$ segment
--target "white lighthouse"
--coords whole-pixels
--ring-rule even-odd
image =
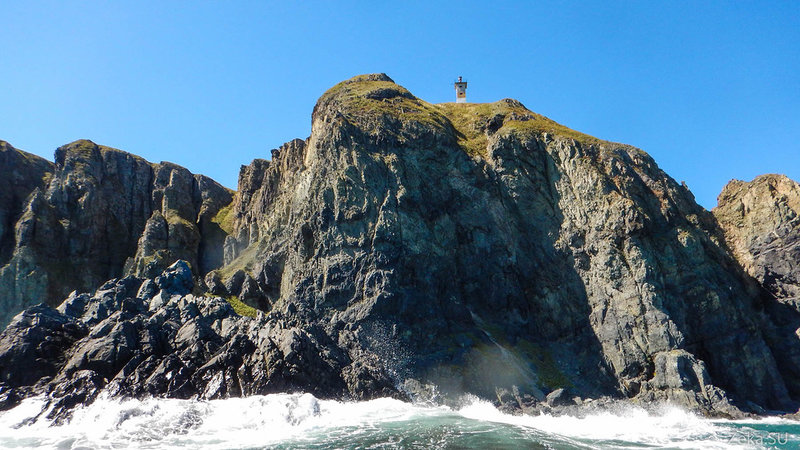
[[[456,103],[466,103],[466,94],[467,82],[463,80],[461,76],[459,76],[457,81],[454,84],[455,89],[456,93]]]

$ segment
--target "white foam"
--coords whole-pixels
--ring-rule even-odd
[[[740,449],[753,448],[752,443],[744,442],[743,436],[737,436],[736,428],[721,426],[726,423],[738,423],[733,421],[709,420],[675,407],[664,407],[654,413],[630,404],[620,404],[607,410],[577,416],[544,414],[537,416],[503,414],[490,403],[477,399],[473,399],[457,411],[465,417],[476,420],[497,422],[534,429],[550,435],[559,435],[567,441],[589,443],[599,441],[605,442],[601,448],[628,448],[633,443],[647,446],[677,448]]]
[[[535,440],[542,438],[562,446],[577,448],[711,448],[724,449],[753,448],[752,444],[731,439],[745,422],[708,420],[675,408],[667,408],[653,413],[629,404],[603,412],[585,412],[581,417],[544,415],[538,416],[517,416],[501,413],[491,403],[467,396],[463,406],[455,409],[415,405],[392,399],[381,399],[363,402],[343,402],[319,400],[309,394],[275,394],[271,395],[208,401],[165,399],[123,400],[100,397],[91,405],[78,408],[69,423],[54,427],[41,413],[47,402],[41,398],[27,399],[11,410],[0,413],[0,447],[31,448],[261,448],[284,444],[291,446],[317,445],[338,447],[362,439],[372,442],[393,437],[446,428],[456,434],[483,433],[487,430],[518,430],[515,434]],[[797,423],[781,420],[780,425]]]
[[[102,396],[89,406],[78,408],[69,423],[59,426],[52,426],[51,422],[42,418],[24,425],[20,425],[38,416],[46,402],[40,398],[27,399],[13,409],[0,414],[0,447],[11,446],[22,448],[128,447],[151,448],[180,448],[201,446],[205,448],[261,447],[286,441],[305,439],[310,432],[347,427],[358,427],[364,429],[379,423],[408,420],[418,414],[435,413],[436,409],[419,407],[393,399],[381,399],[365,402],[320,401],[310,394],[276,394],[263,396],[206,401],[167,399],[109,399]]]

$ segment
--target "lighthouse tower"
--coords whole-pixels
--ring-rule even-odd
[[[467,82],[462,80],[462,76],[459,76],[457,81],[454,84],[455,89],[456,93],[456,103],[466,103],[466,94]]]

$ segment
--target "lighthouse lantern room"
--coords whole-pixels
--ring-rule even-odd
[[[454,84],[456,93],[456,103],[466,103],[466,94],[467,82],[462,79],[462,76],[459,76],[457,80]]]

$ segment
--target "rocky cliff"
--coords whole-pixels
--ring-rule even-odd
[[[313,111],[311,137],[282,146],[270,162],[258,161],[243,169],[234,209],[233,232],[226,243],[226,267],[208,278],[219,293],[239,295],[255,306],[322,325],[335,341],[345,335],[359,335],[362,351],[414,357],[392,359],[391,369],[437,384],[441,389],[489,394],[499,387],[520,389],[534,398],[564,385],[583,395],[617,394],[645,399],[670,399],[711,409],[719,394],[773,408],[793,410],[800,387],[795,376],[798,370],[797,314],[787,315],[743,272],[728,251],[713,216],[696,204],[691,193],[662,172],[648,155],[634,147],[602,141],[565,128],[509,99],[491,104],[429,105],[381,74],[346,80],[324,94]],[[772,323],[771,313],[783,317],[779,325]]]
[[[14,247],[14,225],[22,214],[25,202],[34,190],[43,188],[47,185],[54,169],[53,163],[31,154],[16,149],[4,141],[0,141],[0,191],[0,266],[5,265],[12,255]]]
[[[747,273],[753,277],[778,299],[800,310],[800,184],[781,175],[762,175],[750,182],[734,180],[727,184],[718,198],[718,206],[712,210],[725,232],[725,238],[732,251]]]
[[[89,393],[103,386],[123,394],[209,397],[303,389],[327,397],[367,398],[384,395],[426,399],[468,392],[495,399],[504,406],[521,410],[606,396],[645,402],[672,401],[708,414],[735,415],[742,411],[796,411],[800,397],[800,312],[778,300],[744,272],[728,248],[714,216],[696,204],[691,193],[664,173],[646,153],[630,146],[603,141],[566,128],[508,99],[489,104],[428,104],[382,74],[355,77],[329,89],[314,106],[311,137],[290,142],[273,152],[272,161],[258,160],[242,168],[234,202],[211,220],[230,234],[224,241],[224,265],[204,278],[210,292],[242,307],[240,301],[263,311],[253,320],[236,316],[218,297],[198,297],[172,287],[189,270],[178,264],[151,281],[135,277],[111,281],[92,295],[72,295],[56,310],[36,307],[17,317],[0,338],[0,365],[13,368],[21,361],[54,361],[23,381],[8,371],[0,390],[8,398],[46,391],[58,402],[68,392]],[[151,277],[142,244],[128,266],[134,275]],[[148,235],[155,212],[148,212],[139,234]],[[42,333],[24,333],[31,323],[42,323]],[[42,224],[41,229],[59,229],[60,219]],[[54,342],[42,358],[40,342]]]
[[[0,243],[3,257],[0,268],[0,323],[4,324],[25,306],[43,301],[56,306],[71,290],[87,291],[95,289],[107,279],[124,275],[154,276],[178,259],[187,260],[199,276],[222,264],[222,244],[226,234],[215,221],[219,211],[232,201],[232,193],[212,180],[170,163],[153,164],[131,154],[83,140],[56,149],[54,165],[4,145],[0,167],[0,172],[13,174],[15,179],[2,177],[15,188],[3,191],[0,212],[4,220]]]

